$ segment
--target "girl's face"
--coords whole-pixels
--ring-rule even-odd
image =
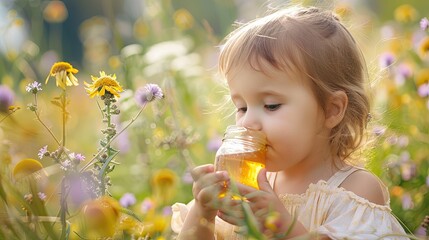
[[[269,76],[252,68],[248,63],[242,68],[233,72],[228,77],[228,83],[232,100],[237,109],[236,116],[236,124],[251,129],[262,131],[266,134],[268,143],[266,167],[268,171],[279,171],[288,169],[306,160],[322,158],[321,154],[325,153],[328,146],[329,131],[324,126],[324,115],[311,89],[302,78],[278,70],[270,66],[264,66],[265,72],[269,73]]]

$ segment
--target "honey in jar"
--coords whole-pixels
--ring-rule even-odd
[[[216,153],[215,164],[215,171],[227,171],[232,180],[258,189],[257,176],[260,170],[265,167],[266,139],[265,135],[262,132],[248,129],[233,125],[232,126],[228,126],[225,132],[222,144]]]

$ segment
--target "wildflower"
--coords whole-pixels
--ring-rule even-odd
[[[50,76],[51,77],[52,76],[56,78],[56,85],[60,87],[65,90],[66,86],[77,86],[78,82],[77,78],[72,74],[74,74],[78,73],[78,70],[72,67],[72,65],[66,62],[56,62],[51,68],[50,72],[47,78],[46,79],[45,84],[47,84]]]
[[[427,68],[420,70],[417,74],[415,79],[416,81],[416,85],[420,86],[420,85],[429,83],[429,69],[425,69]]]
[[[417,14],[417,12],[415,9],[415,8],[408,4],[404,4],[396,8],[394,13],[395,15],[395,19],[399,22],[408,22],[412,21],[416,18]]]
[[[420,28],[424,31],[428,29],[429,27],[429,20],[425,17],[421,19],[420,24]]]
[[[61,23],[65,20],[66,20],[68,16],[68,12],[66,7],[64,3],[61,1],[49,1],[43,11],[43,16],[46,21],[52,23]]]
[[[176,26],[180,29],[184,30],[192,28],[192,27],[194,24],[194,20],[192,16],[189,11],[183,8],[180,9],[179,9],[173,14],[173,18]]]
[[[103,196],[103,197],[90,201],[84,205],[83,210],[84,219],[85,219],[88,225],[88,229],[91,229],[96,234],[100,237],[110,237],[114,235],[117,226],[120,218],[120,206],[118,202],[114,199],[107,196]]]
[[[208,142],[206,147],[208,151],[212,152],[216,152],[220,147],[222,143],[222,138],[219,136],[217,135],[215,136],[208,141],[210,142]]]
[[[84,161],[85,160],[85,156],[79,153],[77,153],[77,154],[73,152],[74,153],[70,153],[69,156],[73,161],[74,159],[74,163],[76,164],[80,164],[79,163]]]
[[[16,179],[20,179],[34,173],[43,169],[43,165],[38,161],[34,159],[27,158],[18,162],[15,166],[13,170],[13,177]]]
[[[26,91],[30,93],[37,94],[37,92],[42,90],[41,85],[42,84],[36,81],[35,81],[31,83],[26,86]]]
[[[69,170],[72,166],[72,165],[71,161],[67,159],[67,161],[66,159],[63,163],[62,161],[60,168],[65,171]]]
[[[48,149],[47,151],[48,146],[46,145],[40,149],[38,155],[39,159],[41,159],[45,156],[47,155],[45,154],[49,154]]]
[[[280,228],[282,224],[281,222],[280,215],[278,212],[271,211],[267,217],[266,218],[264,222],[264,227],[272,232],[277,232]]]
[[[382,126],[376,126],[373,128],[373,132],[375,136],[379,136],[383,135],[386,131],[386,127]]]
[[[38,196],[40,200],[41,199],[43,201],[45,201],[47,196],[46,195],[46,194],[42,192],[38,192]]]
[[[409,193],[405,193],[402,197],[402,206],[403,210],[405,210],[412,209],[414,206],[414,204],[410,194]]]
[[[412,75],[412,71],[411,67],[406,64],[401,64],[396,68],[395,75],[395,83],[399,86],[400,86],[404,84],[406,79],[410,78]]]
[[[154,206],[154,202],[149,198],[145,198],[147,199],[144,199],[140,206],[140,209],[143,214],[148,213]]]
[[[386,68],[390,66],[394,63],[395,59],[393,54],[389,52],[385,52],[387,53],[382,54],[379,59],[379,63],[381,68]]]
[[[420,42],[419,47],[419,51],[422,56],[426,56],[428,54],[429,50],[429,37],[427,37],[423,38]]]
[[[429,95],[429,83],[425,84],[423,84],[418,87],[418,92],[419,96],[424,97],[428,97]]]
[[[120,198],[119,202],[121,206],[126,207],[126,208],[135,204],[136,203],[136,199],[134,195],[135,194],[130,193],[126,193]]]
[[[13,92],[10,89],[10,88],[4,85],[0,85],[0,112],[2,112],[6,113],[9,111],[9,107],[13,104],[14,100],[15,97]]]
[[[156,84],[147,84],[143,87],[140,87],[140,88],[136,90],[135,97],[136,102],[140,105],[143,106],[149,102],[154,101],[152,100],[162,99],[164,96],[162,91],[160,87]]]
[[[29,203],[31,203],[33,200],[33,196],[30,192],[29,194],[25,194],[24,196],[24,200]]]
[[[152,179],[152,183],[154,190],[154,194],[157,202],[161,203],[161,205],[167,202],[173,198],[174,197],[176,182],[177,184],[177,177],[174,171],[173,171],[169,169],[165,168],[159,170],[155,172]]]
[[[86,90],[89,95],[91,98],[97,95],[100,96],[104,96],[106,92],[106,91],[111,94],[119,98],[120,97],[119,92],[122,92],[123,90],[119,83],[118,83],[116,79],[116,75],[106,75],[104,71],[100,71],[100,76],[98,77],[91,76],[92,81],[92,85],[85,82],[84,83],[86,86]]]

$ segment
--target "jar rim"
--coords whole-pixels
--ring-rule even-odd
[[[246,140],[259,142],[261,144],[265,145],[266,143],[266,136],[262,131],[250,129],[241,126],[233,125],[228,125],[226,129],[223,139],[224,140],[229,137],[233,137]]]

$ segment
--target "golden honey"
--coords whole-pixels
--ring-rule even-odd
[[[260,170],[265,167],[266,139],[265,135],[261,132],[252,130],[237,126],[229,126],[226,130],[221,147],[217,150],[215,161],[215,171],[227,171],[231,179],[232,180],[258,189],[257,176]],[[223,192],[220,196],[224,196]]]

